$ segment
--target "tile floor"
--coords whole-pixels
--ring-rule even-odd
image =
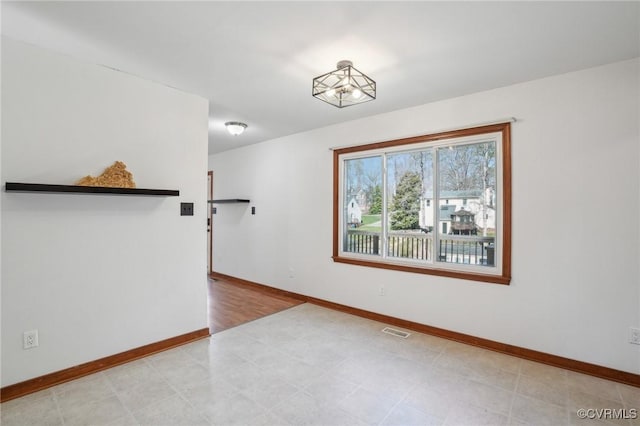
[[[561,425],[640,425],[640,419],[581,420],[575,415],[578,409],[611,409],[628,416],[640,407],[640,389],[611,382],[416,333],[405,339],[381,333],[383,324],[309,304],[304,304],[219,333],[209,338],[5,403],[0,406],[2,425],[299,425]]]

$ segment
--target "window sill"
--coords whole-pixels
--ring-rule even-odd
[[[333,262],[369,267],[407,272],[454,278],[490,283],[505,285],[509,285],[511,278],[510,276],[473,273],[462,272],[442,269],[419,267],[393,263],[385,262],[374,262],[365,260],[349,258],[337,256],[332,256]]]

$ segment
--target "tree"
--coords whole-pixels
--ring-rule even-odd
[[[479,143],[481,144],[466,145],[439,150],[441,182],[440,188],[443,190],[470,190],[495,186],[495,143]]]
[[[369,212],[369,214],[382,214],[382,191],[380,185],[374,185],[371,190],[371,202]]]
[[[419,221],[420,201],[422,186],[421,178],[419,173],[410,171],[404,173],[397,184],[396,191],[391,204],[390,221],[392,230],[415,229],[419,229]]]
[[[482,212],[482,222],[483,236],[487,236],[488,227],[487,222],[488,202],[493,208],[493,198],[487,200],[488,196],[487,191],[490,188],[495,189],[495,143],[486,143],[476,145],[476,152],[480,165],[480,177],[482,184],[482,194],[481,198]]]
[[[475,155],[475,150],[473,145],[464,145],[453,148],[443,149],[439,150],[440,162],[441,184],[440,188],[443,190],[451,190],[455,191],[473,189],[476,177],[474,173],[476,167],[477,159]]]
[[[381,176],[382,172],[381,167],[382,165],[380,160],[379,167],[369,167],[365,173],[365,186],[364,190],[367,198],[368,214],[380,214],[382,211],[382,195],[381,186],[382,178]]]
[[[347,162],[347,192],[349,196],[353,196],[363,187],[364,165],[362,159],[357,159],[355,160],[351,160]]]

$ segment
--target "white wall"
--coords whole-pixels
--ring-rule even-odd
[[[208,102],[204,99],[100,66],[78,62],[74,59],[4,38],[2,44],[2,181],[21,182],[71,184],[86,174],[98,175],[116,160],[125,161],[139,188],[180,189],[180,197],[146,197],[103,195],[10,193],[2,192],[2,387],[7,385],[154,342],[207,327],[206,298],[206,182]],[[22,350],[22,332],[39,329],[40,347]],[[195,202],[195,217],[179,217],[179,202]]]
[[[215,176],[215,198],[250,197],[258,212],[253,217],[248,206],[220,205],[214,220],[214,271],[400,318],[630,372],[640,373],[640,347],[627,343],[628,327],[640,326],[639,225],[639,61],[633,60],[425,105],[303,133],[210,156],[209,165]],[[333,263],[331,257],[332,155],[328,147],[389,140],[461,127],[511,116],[519,118],[513,126],[513,277],[510,287],[491,284]],[[377,296],[379,285],[386,285],[386,296]],[[624,200],[623,208],[611,200]],[[606,223],[621,224],[612,229]]]

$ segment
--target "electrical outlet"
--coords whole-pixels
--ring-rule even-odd
[[[380,285],[379,290],[379,296],[384,296],[385,294],[385,289],[384,285]]]
[[[629,332],[629,343],[634,344],[640,345],[640,328],[638,328],[630,327]]]
[[[29,331],[25,331],[23,334],[23,349],[28,349],[33,348],[39,346],[38,337],[38,330],[31,330]]]

